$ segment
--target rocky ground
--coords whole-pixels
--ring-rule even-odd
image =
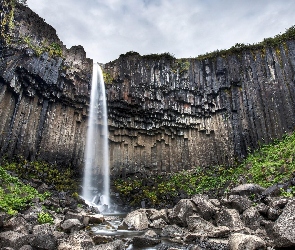
[[[12,217],[4,212],[0,213],[0,250],[54,250],[87,249],[91,250],[102,249],[143,249],[147,247],[164,250],[169,249],[188,249],[192,250],[213,249],[249,250],[253,249],[295,249],[295,198],[272,197],[265,195],[261,195],[265,190],[259,186],[252,184],[246,184],[232,189],[228,196],[220,199],[210,199],[204,195],[196,195],[189,199],[182,199],[171,209],[137,209],[127,214],[118,227],[114,227],[111,223],[114,217],[100,215],[96,209],[88,206],[79,198],[74,198],[62,192],[56,193],[43,202],[37,199],[25,210]],[[143,235],[127,238],[116,236],[106,236],[93,233],[92,225],[104,224],[113,231],[128,230],[142,231]],[[38,217],[41,211],[45,211],[51,215],[54,220],[50,223],[40,224]],[[38,191],[46,190],[46,185],[40,184]],[[164,244],[164,239],[171,241],[169,245]],[[259,199],[253,201],[253,197],[259,197]]]

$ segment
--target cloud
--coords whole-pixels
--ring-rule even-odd
[[[266,37],[271,37],[294,25],[292,12],[295,8],[295,1],[291,0],[246,0],[181,0],[84,0],[54,0],[48,1],[28,0],[28,5],[56,29],[61,40],[69,47],[80,44],[84,46],[88,57],[100,62],[106,62],[116,59],[121,54],[132,50],[144,54],[169,52],[178,57],[192,57],[219,49],[226,49],[237,43],[252,43],[261,41]]]

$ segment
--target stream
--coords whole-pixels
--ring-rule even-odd
[[[136,247],[132,245],[131,239],[136,236],[140,236],[144,234],[147,230],[140,231],[132,230],[119,230],[117,229],[126,215],[127,214],[105,214],[105,220],[106,221],[101,224],[97,225],[91,227],[91,231],[94,235],[107,236],[111,236],[120,239],[130,240],[130,244],[127,249],[128,250],[165,250],[171,247],[176,247],[177,245],[177,249],[185,249],[187,248],[183,245],[172,242],[166,237],[160,237],[161,241],[162,242],[157,245],[148,247]],[[161,230],[153,230],[159,235],[160,231]]]

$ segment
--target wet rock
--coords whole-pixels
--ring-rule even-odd
[[[94,235],[92,238],[92,239],[94,243],[95,244],[97,245],[104,244],[114,241],[113,237],[104,235]]]
[[[238,211],[233,209],[223,209],[218,212],[216,222],[218,226],[225,226],[231,229],[231,230],[235,230],[240,229],[245,227],[244,223],[241,220]]]
[[[133,211],[132,212],[127,214],[126,218],[123,220],[122,224],[127,224],[129,228],[133,228],[136,230],[141,230],[148,229],[149,223],[150,223],[146,214],[146,213],[145,209],[141,209]]]
[[[89,223],[92,224],[102,224],[100,223],[104,222],[104,216],[100,214],[88,214],[84,217],[89,217]]]
[[[248,235],[237,233],[233,234],[231,234],[229,238],[229,248],[232,250],[251,250],[266,249],[266,244],[264,240],[259,237],[252,235]]]
[[[187,199],[182,199],[177,203],[168,215],[168,218],[170,222],[170,224],[177,224],[177,225],[186,227],[187,225],[187,220],[189,216],[193,215],[193,214],[196,210],[197,209],[196,206],[191,200]]]
[[[79,220],[75,219],[70,219],[66,220],[60,225],[63,231],[67,233],[69,233],[80,230],[82,227],[83,229],[83,225]]]
[[[25,235],[25,234],[12,231],[8,231],[0,233],[0,249],[5,247],[9,247],[13,248],[18,249],[22,246],[26,245],[29,243],[29,239],[28,235]]]
[[[93,250],[125,250],[126,248],[123,241],[121,240],[116,240],[114,241],[109,243],[96,246],[90,249]]]
[[[149,247],[154,246],[162,242],[161,241],[161,240],[156,238],[152,238],[147,236],[136,236],[134,237],[132,242],[134,247]]]
[[[200,216],[206,220],[212,220],[218,210],[211,202],[208,197],[209,196],[199,195],[194,195],[191,199],[196,206],[196,211]]]
[[[244,195],[249,196],[254,194],[259,195],[266,190],[262,187],[256,184],[242,184],[244,185],[240,185],[232,189],[230,193],[232,195],[238,195],[242,196]]]
[[[272,232],[273,233],[269,235],[273,240],[277,247],[289,247],[294,246],[295,248],[295,229],[294,225],[295,217],[295,201],[294,199],[291,201],[289,201],[282,213],[273,225]]]
[[[232,209],[236,209],[239,213],[243,213],[247,208],[251,207],[252,202],[247,198],[249,197],[237,195],[230,195],[227,200],[223,200],[223,205],[224,205],[228,208]]]

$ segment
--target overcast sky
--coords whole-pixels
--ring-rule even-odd
[[[129,51],[136,51],[142,55],[146,54],[170,52],[178,58],[193,57],[219,49],[227,49],[237,43],[254,43],[283,32],[288,28],[295,24],[294,12],[295,8],[295,0],[28,0],[28,6],[42,17],[49,24],[55,28],[59,37],[68,48],[74,45],[82,45],[85,49],[88,57],[92,58],[96,62],[106,63]]]

